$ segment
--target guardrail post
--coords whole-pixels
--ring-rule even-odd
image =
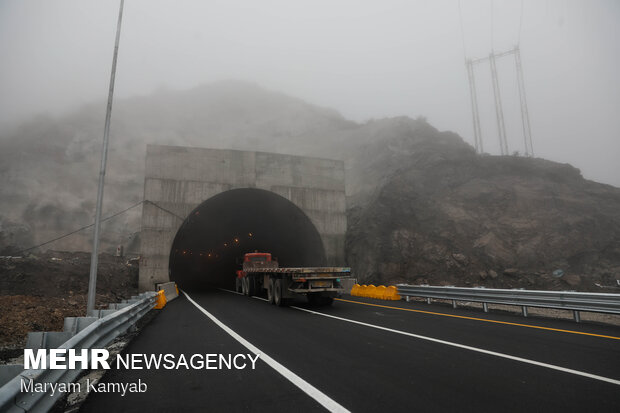
[[[488,313],[488,305],[485,301],[483,304],[483,309],[485,313]]]
[[[523,317],[528,317],[528,311],[527,306],[522,306],[522,313]]]
[[[455,310],[457,307],[456,300],[452,300],[452,305]]]
[[[580,312],[577,310],[573,310],[574,321],[578,323],[580,322]]]
[[[431,298],[429,298],[431,297],[427,298],[426,302],[427,300],[427,304],[431,304]]]

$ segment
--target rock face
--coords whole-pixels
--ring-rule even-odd
[[[104,217],[140,201],[142,197],[145,147],[147,143],[265,151],[345,160],[349,230],[346,243],[348,263],[360,281],[380,283],[411,282],[502,287],[589,289],[595,284],[615,285],[620,276],[620,189],[584,180],[577,169],[565,164],[536,159],[479,155],[455,133],[438,131],[422,119],[402,117],[354,123],[335,112],[243,82],[221,82],[182,92],[159,92],[153,95],[117,101],[114,109],[104,207]],[[62,119],[39,118],[0,133],[0,230],[0,255],[7,255],[92,223],[98,174],[104,105],[89,105]],[[121,243],[129,253],[139,251],[140,207],[103,224],[103,250],[111,252]],[[89,250],[91,231],[84,231],[48,246],[57,250]],[[566,275],[556,278],[550,274],[560,268]]]
[[[409,139],[399,141],[401,151],[385,167],[394,170],[377,185],[376,191],[367,203],[354,206],[350,213],[347,249],[349,260],[360,280],[366,282],[385,283],[426,279],[432,284],[447,282],[459,285],[478,284],[500,287],[553,288],[588,288],[594,281],[611,286],[620,275],[620,189],[585,180],[574,167],[539,159],[477,155],[457,137],[450,137],[424,129],[416,136],[414,121]],[[559,281],[551,278],[551,271],[561,268],[575,275]],[[481,270],[490,276],[481,277]]]

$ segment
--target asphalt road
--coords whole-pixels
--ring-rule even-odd
[[[332,307],[311,308],[301,302],[286,309],[275,307],[262,300],[219,290],[213,290],[182,297],[170,303],[126,348],[125,353],[166,353],[191,355],[208,353],[243,354],[251,353],[243,344],[257,347],[261,356],[254,370],[111,370],[103,377],[106,382],[134,382],[140,379],[148,385],[148,392],[122,395],[111,393],[92,393],[80,410],[86,412],[111,411],[241,411],[298,412],[346,409],[357,412],[394,411],[565,411],[620,412],[620,328],[558,320],[532,318],[417,303],[393,302],[350,297],[335,302]],[[209,317],[205,312],[231,330],[235,338]]]

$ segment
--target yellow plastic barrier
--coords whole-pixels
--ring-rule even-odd
[[[160,309],[164,308],[167,302],[164,290],[159,290],[157,294],[158,294],[155,306],[154,305],[154,309]]]
[[[351,296],[364,297],[385,300],[391,300],[396,301],[401,299],[396,286],[387,286],[381,285],[377,286],[371,285],[363,285],[355,284],[352,288],[350,294]]]
[[[376,286],[372,285],[369,285],[366,289],[365,293],[365,297],[374,298],[375,298],[376,290]]]
[[[176,283],[175,282],[175,287],[177,295],[180,295],[178,287]]]
[[[386,288],[385,295],[385,300],[400,300],[401,298],[397,291],[397,287],[395,286],[390,286]]]
[[[384,285],[376,286],[374,298],[381,299],[385,299],[386,292],[386,288]]]

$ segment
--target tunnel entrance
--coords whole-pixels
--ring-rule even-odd
[[[186,290],[214,287],[234,288],[235,271],[240,270],[240,259],[246,252],[269,252],[278,259],[281,267],[308,266],[322,266],[326,264],[325,250],[320,235],[315,227],[303,211],[289,200],[266,190],[249,188],[231,190],[219,194],[205,201],[192,211],[182,224],[175,236],[170,253],[169,264],[170,279]]]

